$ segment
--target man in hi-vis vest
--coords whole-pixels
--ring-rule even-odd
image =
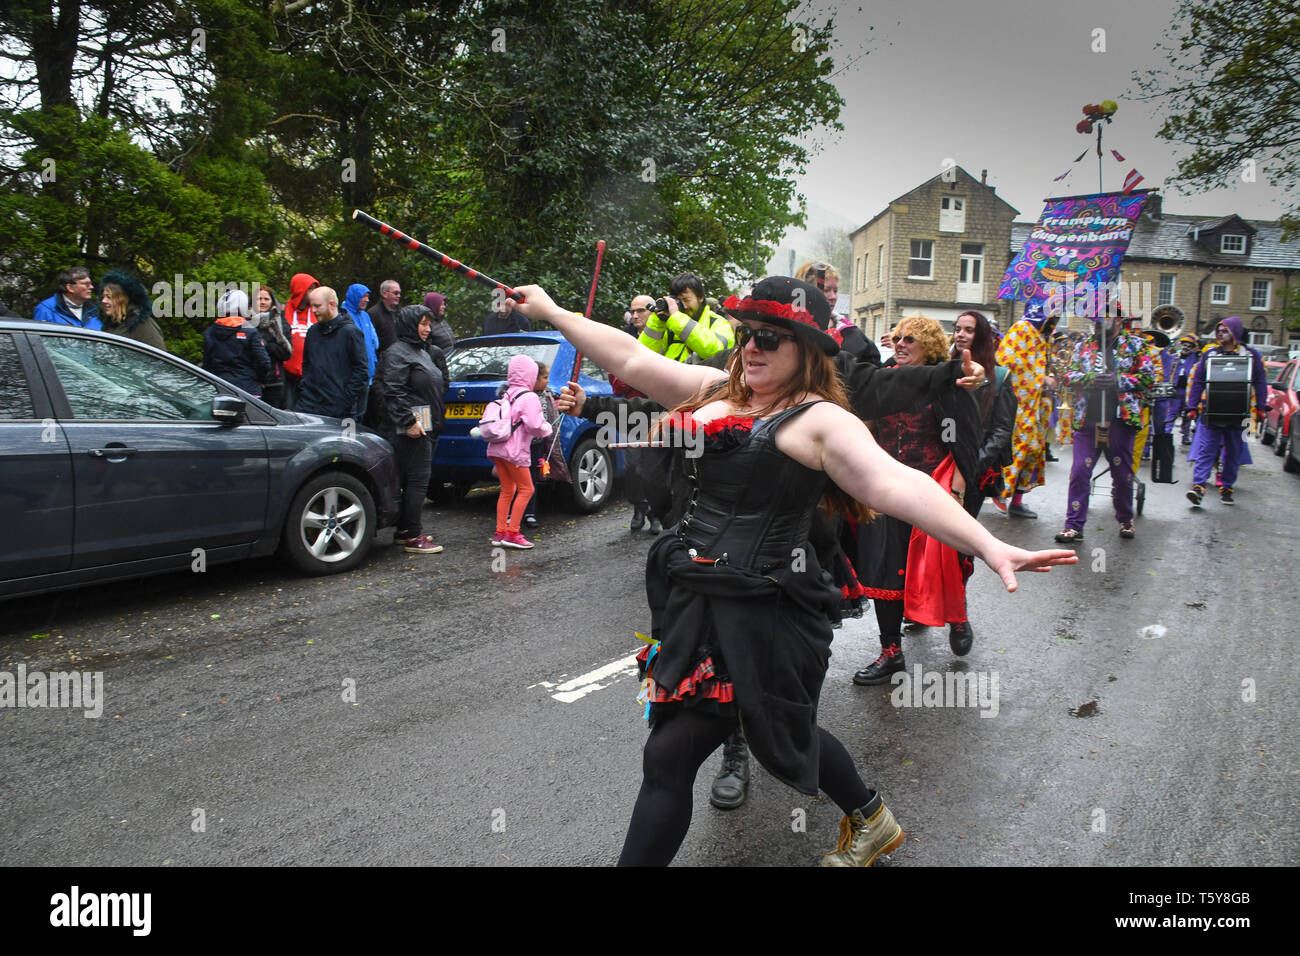
[[[734,346],[734,332],[726,318],[714,314],[704,301],[704,288],[701,278],[691,273],[683,273],[673,278],[670,284],[670,297],[660,300],[655,304],[663,303],[666,309],[653,311],[639,337],[641,344],[673,360],[684,362],[703,361]]]

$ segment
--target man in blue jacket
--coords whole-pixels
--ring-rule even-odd
[[[86,267],[70,267],[59,272],[56,278],[56,293],[36,306],[33,316],[34,320],[97,330],[103,329],[94,303],[95,295],[94,285]]]
[[[309,292],[311,309],[317,321],[308,330],[304,345],[303,372],[294,411],[344,419],[352,415],[367,387],[369,367],[363,333],[348,315],[339,312],[337,295],[333,289],[321,286]]]

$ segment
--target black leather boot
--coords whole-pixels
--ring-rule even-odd
[[[950,648],[956,656],[965,656],[971,649],[973,641],[973,630],[968,622],[949,623],[949,634]]]
[[[900,643],[888,643],[883,646],[881,655],[871,664],[853,675],[853,683],[862,686],[882,684],[888,682],[891,675],[899,671],[905,670],[906,666]],[[899,641],[896,636],[892,641]]]
[[[710,804],[720,809],[733,809],[742,805],[746,798],[750,775],[749,752],[742,732],[738,727],[724,744],[722,765],[712,784],[710,795]]]

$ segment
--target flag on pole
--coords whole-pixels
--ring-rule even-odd
[[[1111,152],[1115,159],[1120,162],[1125,162],[1125,158],[1115,149],[1111,149]]]
[[[1069,175],[1072,170],[1071,168],[1067,168],[1067,170],[1057,177],[1053,178],[1053,182],[1059,182]],[[1086,148],[1072,163],[1072,166],[1082,160],[1087,154]]]
[[[1125,195],[1131,194],[1138,184],[1143,181],[1144,177],[1134,167],[1127,175],[1124,182],[1123,193]]]

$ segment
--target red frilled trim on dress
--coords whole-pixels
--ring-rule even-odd
[[[759,300],[747,297],[743,300],[731,295],[723,304],[724,310],[734,312],[746,312],[783,318],[807,325],[819,331],[825,331],[807,310],[795,310],[789,303],[780,303],[768,300]]]
[[[649,699],[649,703],[659,703],[680,702],[689,697],[712,699],[726,704],[735,700],[734,685],[717,677],[713,660],[710,656],[701,661],[692,672],[685,677],[672,692],[656,683],[652,694]],[[645,670],[646,676],[653,677],[652,666],[646,663],[651,647],[647,645],[638,652],[637,659]]]
[[[842,597],[847,600],[854,600],[871,596],[869,589],[859,583],[861,582],[854,581],[851,585],[847,584],[841,586]]]
[[[903,600],[905,592],[901,589],[896,590],[867,587],[863,588],[865,596],[875,599],[889,601]]]
[[[691,435],[702,429],[706,436],[714,436],[729,430],[748,432],[752,431],[754,418],[731,415],[724,416],[703,424],[697,421],[689,411],[669,414],[663,418],[661,425],[665,430],[670,428],[678,429]]]
[[[729,429],[733,429],[747,432],[752,431],[754,419],[750,417],[744,417],[729,415],[712,420],[703,426],[706,436],[712,436]]]

